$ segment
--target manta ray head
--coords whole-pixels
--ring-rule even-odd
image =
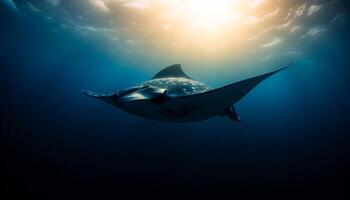
[[[132,102],[137,103],[137,101],[151,101],[157,104],[157,100],[160,99],[165,96],[166,90],[166,89],[155,87],[148,85],[146,86],[141,86],[133,87],[126,89],[120,90],[116,92],[116,98],[115,100],[116,106],[121,107],[126,104]]]
[[[147,85],[148,86],[141,86],[131,87],[126,89],[122,89],[112,93],[108,94],[100,94],[95,92],[87,91],[81,91],[88,96],[99,99],[105,102],[113,105],[119,108],[123,109],[123,106],[129,103],[133,102],[133,104],[142,103],[140,102],[148,101],[154,103],[161,103],[160,100],[165,96],[166,90],[166,89],[159,88]]]
[[[165,101],[166,97],[166,89],[151,86],[147,85],[148,86],[139,86],[117,91],[112,98],[112,104],[120,109],[132,114],[147,118],[149,118],[156,114],[153,112],[159,112],[158,109],[162,106]]]

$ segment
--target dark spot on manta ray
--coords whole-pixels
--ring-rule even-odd
[[[212,89],[204,84],[193,79],[184,73],[179,63],[165,68],[152,77],[152,79],[128,88],[120,90],[111,94],[100,94],[88,91],[82,91],[88,96],[102,100],[132,114],[147,118],[161,121],[176,122],[191,122],[203,120],[216,116],[222,115],[226,116],[230,119],[235,121],[240,120],[233,106],[252,90],[258,84],[272,75],[290,66],[291,64],[284,68],[238,82],[227,85],[216,89]]]

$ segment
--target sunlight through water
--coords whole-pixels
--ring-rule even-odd
[[[148,58],[152,65],[159,65],[153,61],[168,63],[180,63],[203,65],[203,63],[210,65],[228,65],[243,66],[282,64],[297,60],[303,57],[310,47],[315,45],[326,36],[329,30],[341,23],[347,17],[343,13],[334,11],[338,1],[311,1],[303,0],[299,1],[279,0],[144,0],[79,0],[69,1],[55,0],[35,1],[29,0],[24,2],[16,1],[6,1],[14,9],[25,15],[40,18],[56,33],[73,32],[92,42],[115,57]]]

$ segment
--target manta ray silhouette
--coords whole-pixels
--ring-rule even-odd
[[[184,73],[179,63],[165,68],[158,73],[149,80],[126,89],[119,90],[110,94],[101,94],[89,91],[82,91],[85,95],[96,98],[113,105],[129,113],[146,118],[155,120],[171,122],[192,122],[204,120],[217,116],[225,116],[234,121],[242,122],[233,105],[239,101],[258,84],[272,75],[290,66],[291,64],[281,69],[268,73],[238,82],[216,89],[212,89],[206,85],[198,81],[194,80]]]

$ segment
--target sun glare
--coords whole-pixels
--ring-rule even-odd
[[[247,13],[248,11],[256,0],[176,0],[162,0],[160,4],[164,5],[165,10],[160,23],[163,24],[164,32],[160,32],[160,37],[165,38],[168,40],[173,40],[175,45],[174,48],[181,47],[184,49],[201,49],[212,54],[219,51],[221,49],[226,48],[228,44],[239,45],[242,38],[241,24],[247,19]]]
[[[183,17],[187,19],[192,28],[208,29],[207,30],[215,31],[227,24],[232,23],[238,20],[242,14],[238,11],[233,8],[239,2],[230,0],[219,0],[215,1],[211,0],[192,0],[184,4],[182,8],[184,15]]]
[[[222,56],[229,53],[235,52],[235,54],[246,51],[253,46],[257,46],[259,41],[253,39],[269,22],[269,16],[273,16],[275,12],[274,6],[267,4],[267,0],[132,0],[122,4],[130,13],[135,14],[135,20],[141,16],[141,22],[138,28],[141,37],[148,37],[144,44],[148,46],[157,47],[162,52],[165,45],[170,52],[176,54],[185,54],[185,52],[195,52],[199,55]],[[128,38],[131,32],[127,32]]]

